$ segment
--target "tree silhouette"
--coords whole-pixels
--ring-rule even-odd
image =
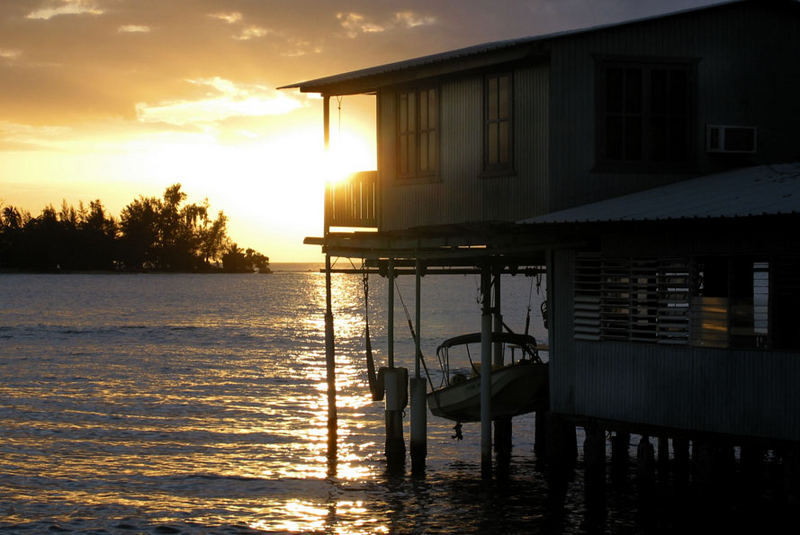
[[[52,205],[46,206],[37,218],[12,206],[0,206],[0,268],[48,271],[61,270],[149,270],[191,272],[220,270],[236,272],[269,272],[268,258],[252,249],[242,250],[227,238],[227,218],[221,210],[215,219],[210,219],[208,199],[199,204],[185,204],[186,196],[179,183],[166,188],[162,198],[140,196],[122,209],[119,221],[108,215],[100,200],[91,201],[87,207],[82,203],[76,208],[63,202],[58,212]]]

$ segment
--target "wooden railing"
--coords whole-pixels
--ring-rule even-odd
[[[378,227],[378,211],[377,170],[356,172],[343,180],[326,186],[325,220],[327,227]]]

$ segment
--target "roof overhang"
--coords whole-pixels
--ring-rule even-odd
[[[543,232],[539,230],[532,232],[532,227],[511,223],[489,222],[466,224],[420,227],[401,231],[379,232],[329,233],[323,237],[310,237],[305,239],[305,244],[322,246],[323,252],[334,257],[360,258],[374,265],[392,258],[397,266],[413,266],[418,259],[428,266],[446,268],[482,266],[487,264],[511,266],[543,265],[547,250],[563,242],[554,231]]]
[[[422,80],[484,69],[498,65],[519,62],[540,62],[548,57],[538,39],[526,38],[480,45],[349,72],[283,86],[277,89],[298,89],[302,92],[317,93],[329,95],[346,95],[374,93],[381,87],[411,83]]]
[[[675,221],[725,219],[800,214],[800,162],[775,165],[765,165],[734,170],[695,178],[622,196],[571,208],[519,221],[523,225],[548,225]]]

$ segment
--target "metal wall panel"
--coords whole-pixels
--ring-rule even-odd
[[[800,441],[800,425],[797,415],[800,410],[800,397],[791,378],[798,378],[800,354],[787,352],[699,348],[695,347],[666,347],[655,344],[614,342],[576,342],[575,347],[575,414],[635,424],[654,425],[687,430]],[[555,377],[553,386],[563,390],[562,381]],[[559,360],[566,357],[557,354]]]
[[[800,79],[800,64],[793,55],[800,45],[800,21],[795,17],[785,17],[753,2],[618,27],[554,40],[551,49],[551,125],[550,158],[551,209],[561,209],[657,186],[691,177],[720,171],[731,167],[797,159],[796,147],[792,149],[788,134],[800,128],[800,100],[795,97]],[[697,61],[695,141],[696,165],[685,170],[642,173],[597,171],[595,159],[595,70],[599,59],[608,56],[626,58],[672,58]],[[705,153],[705,124],[753,125],[759,128],[759,151],[753,156],[714,155]]]
[[[398,179],[396,175],[395,90],[382,89],[379,96],[379,154],[382,208],[381,230],[394,230],[415,226],[495,220],[513,221],[546,212],[547,206],[548,150],[548,74],[546,65],[517,69],[514,74],[515,116],[514,125],[516,174],[502,177],[483,178],[483,76],[476,75],[445,81],[440,84],[440,162],[438,176],[424,179]]]

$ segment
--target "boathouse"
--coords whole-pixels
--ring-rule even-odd
[[[583,427],[592,423],[606,430],[691,439],[722,437],[735,443],[800,444],[800,347],[796,306],[800,293],[800,165],[800,117],[800,3],[742,0],[617,24],[484,44],[285,86],[323,95],[326,142],[329,128],[331,96],[374,95],[377,114],[377,169],[358,173],[326,190],[324,236],[306,241],[321,246],[328,257],[362,258],[391,275],[398,268],[430,273],[475,269],[484,279],[484,334],[498,327],[490,322],[491,277],[546,265],[550,319],[550,411]],[[482,424],[482,462],[490,454],[490,421]],[[329,370],[333,371],[333,334],[328,326]],[[481,360],[488,362],[488,337]]]

